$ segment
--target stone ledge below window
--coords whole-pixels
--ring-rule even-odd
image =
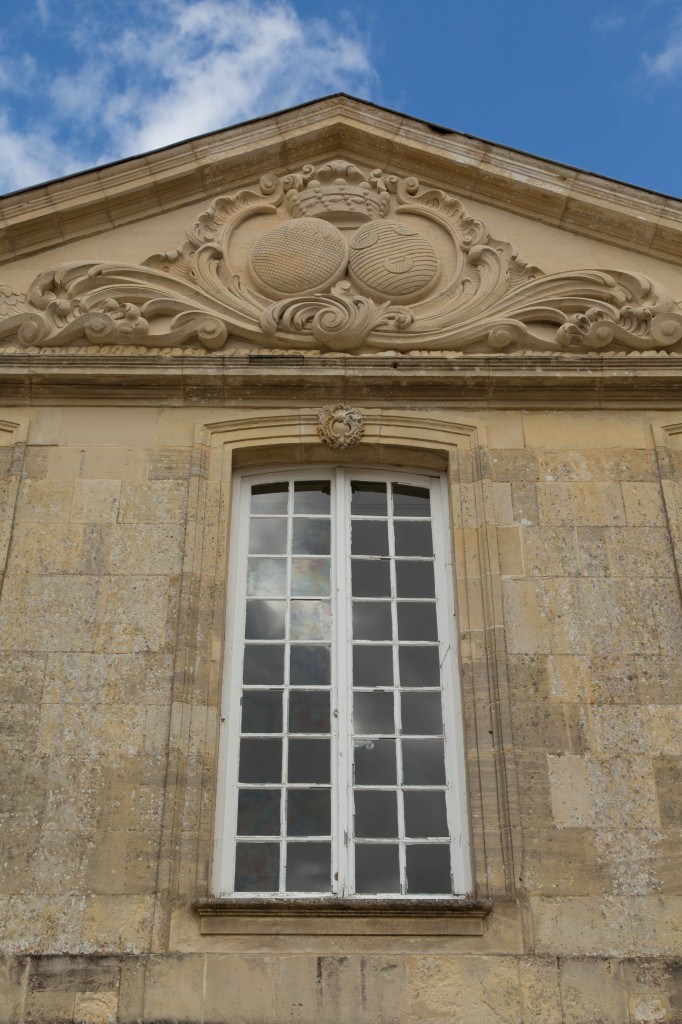
[[[492,902],[467,899],[438,900],[360,899],[239,899],[218,897],[197,899],[191,904],[200,918],[201,935],[235,934],[414,935],[483,935],[483,919],[492,911]]]

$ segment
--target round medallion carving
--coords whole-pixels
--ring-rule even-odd
[[[349,265],[349,275],[355,286],[387,299],[414,299],[428,290],[435,282],[439,268],[438,257],[429,239],[412,228],[394,221],[370,222],[356,231],[350,242]]]
[[[249,258],[250,270],[266,294],[277,296],[312,293],[325,290],[341,278],[345,270],[347,257],[345,240],[337,227],[318,218],[303,218],[283,223],[267,232],[255,243]]]
[[[360,443],[364,433],[364,427],[361,413],[354,408],[341,404],[324,407],[318,413],[318,424],[317,429],[319,437],[327,446],[333,450],[343,451],[356,446]]]

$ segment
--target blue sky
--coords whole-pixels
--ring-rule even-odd
[[[253,0],[55,0],[4,0],[0,25],[0,193],[172,143],[336,91],[344,91],[454,129],[666,193],[682,196],[682,0],[541,0],[402,0],[324,4],[310,0],[262,2]]]

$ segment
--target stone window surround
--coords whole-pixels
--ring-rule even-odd
[[[409,410],[368,408],[358,401],[367,429],[362,444],[346,454],[327,450],[317,437],[317,409],[259,415],[257,410],[235,410],[234,418],[197,427],[193,457],[174,684],[161,880],[169,895],[168,914],[157,917],[157,941],[173,941],[173,934],[206,933],[253,931],[257,924],[279,913],[278,931],[282,931],[281,913],[270,908],[267,900],[254,900],[238,911],[231,901],[211,899],[210,884],[217,761],[218,705],[222,672],[230,506],[230,483],[233,470],[256,466],[264,470],[287,466],[342,463],[357,466],[445,471],[449,485],[458,623],[473,881],[472,901],[444,901],[439,911],[430,910],[431,923],[441,914],[449,916],[448,934],[479,934],[492,902],[513,900],[520,853],[515,772],[512,752],[497,544],[488,482],[481,475],[481,450],[487,447],[482,428],[452,421],[446,414],[427,414]],[[400,913],[388,903],[382,910],[382,933],[434,934],[434,926],[418,920],[418,908]],[[295,929],[311,933],[311,918],[301,905]],[[365,921],[380,908],[366,906]]]
[[[382,609],[391,593],[357,593],[355,576],[351,587],[351,572],[368,565],[365,560],[377,554],[375,537],[372,538],[372,550],[356,554],[359,559],[351,562],[350,532],[347,531],[350,517],[380,516],[380,510],[352,511],[351,494],[357,480],[360,487],[382,485],[386,496],[389,483],[417,487],[428,496],[428,509],[393,511],[392,502],[388,502],[383,515],[393,524],[393,516],[397,516],[396,525],[416,519],[421,523],[421,517],[427,515],[434,553],[428,563],[436,571],[432,573],[432,590],[401,595],[404,599],[432,598],[427,607],[437,611],[437,636],[421,637],[421,641],[435,639],[439,646],[427,648],[429,653],[439,651],[437,661],[440,662],[439,682],[432,681],[442,715],[443,770],[447,761],[449,784],[444,792],[439,790],[447,801],[449,834],[437,832],[442,838],[428,841],[430,849],[435,840],[438,849],[448,851],[451,878],[454,880],[454,893],[462,897],[470,892],[469,827],[465,816],[466,792],[462,760],[460,683],[457,676],[453,607],[449,517],[443,517],[446,484],[442,474],[430,474],[392,470],[388,472],[343,465],[284,468],[281,471],[268,471],[263,475],[258,468],[234,475],[233,533],[231,538],[226,636],[226,649],[233,654],[226,658],[221,717],[219,778],[216,798],[216,849],[214,853],[212,889],[225,895],[233,894],[239,900],[276,896],[288,900],[313,895],[287,890],[266,892],[241,892],[233,890],[236,857],[240,842],[277,842],[279,857],[278,875],[286,855],[292,850],[292,845],[327,842],[326,837],[299,836],[295,828],[292,836],[289,823],[279,822],[286,846],[279,842],[279,837],[250,839],[243,833],[237,836],[232,823],[237,813],[237,788],[248,790],[254,783],[243,783],[237,787],[238,765],[233,761],[242,741],[244,726],[241,723],[240,705],[248,700],[249,693],[258,697],[262,690],[244,689],[241,682],[242,660],[249,648],[245,646],[245,625],[234,630],[234,616],[241,622],[250,607],[246,598],[247,576],[255,565],[255,572],[260,572],[266,564],[272,569],[286,565],[278,546],[276,551],[269,547],[264,551],[254,552],[255,561],[245,556],[250,532],[263,516],[279,516],[276,522],[294,522],[290,529],[295,529],[297,508],[296,490],[307,482],[325,480],[329,492],[328,508],[309,508],[299,514],[318,516],[326,513],[324,521],[330,528],[329,551],[309,550],[307,542],[298,556],[292,553],[292,573],[306,565],[318,565],[317,559],[326,554],[323,565],[333,566],[334,587],[327,575],[329,590],[315,586],[309,595],[307,587],[298,594],[292,581],[277,581],[277,596],[270,587],[260,588],[254,576],[251,597],[257,602],[264,599],[279,600],[278,608],[286,607],[286,597],[291,594],[292,607],[331,607],[331,631],[320,649],[330,651],[330,666],[337,666],[326,683],[317,678],[314,692],[326,692],[333,711],[327,733],[336,738],[331,740],[331,775],[323,792],[332,800],[330,827],[333,877],[317,896],[318,899],[352,894],[353,899],[363,898],[354,888],[353,864],[356,863],[358,845],[367,850],[365,842],[381,844],[378,849],[390,853],[402,850],[404,883],[408,883],[409,870],[405,858],[409,858],[409,851],[421,848],[409,839],[410,833],[399,829],[399,807],[404,786],[402,775],[396,777],[398,799],[394,795],[396,834],[388,846],[383,845],[388,837],[354,835],[349,804],[349,787],[353,793],[359,783],[346,777],[354,761],[352,734],[352,701],[362,700],[373,688],[350,691],[351,660],[358,651],[363,652],[374,646],[375,640],[355,636],[356,623],[351,624],[350,596],[353,593],[353,617],[357,609],[370,610],[378,605],[365,603],[366,598],[379,601]],[[392,698],[398,697],[398,706],[403,708],[403,683],[397,692],[393,675],[398,671],[398,633],[406,627],[399,624],[400,604],[392,598],[393,614],[399,619],[393,623],[394,639],[381,648],[392,655],[390,687],[393,726],[396,707]],[[284,508],[252,508],[251,486],[285,488],[295,492]],[[401,558],[427,555],[425,551],[412,551],[411,549],[389,555],[389,534],[392,537],[392,525],[386,535],[387,548],[381,563],[371,560],[374,570],[394,564],[396,574],[400,566],[411,566],[416,563],[400,561]],[[373,899],[391,900],[405,895],[391,887],[380,887],[379,893],[370,891]],[[299,739],[302,734],[287,724],[286,710],[280,726],[289,741]],[[312,681],[292,678],[284,689],[292,693],[310,691],[297,691],[298,686],[314,686]],[[327,442],[324,430],[321,433],[318,425],[318,435],[333,450],[346,450],[350,446],[333,444],[337,436],[345,440],[348,434],[336,435],[333,430],[332,444]],[[346,420],[350,412],[358,421],[362,430],[360,413],[336,406],[337,419],[346,410]],[[382,781],[365,781],[372,795],[382,787]],[[433,700],[433,691],[417,690],[418,700]],[[373,680],[382,690],[389,685],[389,679]],[[452,897],[453,889],[442,889],[438,898]],[[300,781],[293,785],[310,793],[309,785]],[[312,564],[306,561],[306,554],[315,554],[316,560]],[[259,728],[246,728],[246,733],[261,733]],[[258,639],[255,650],[262,650],[263,638]],[[268,783],[268,792],[273,786],[280,791],[280,784]],[[284,631],[281,641],[278,638],[276,650],[284,640],[287,630]],[[298,642],[309,643],[311,640],[298,636]],[[314,604],[300,604],[308,596]],[[429,897],[423,891],[417,903]],[[417,683],[407,681],[404,685],[413,688]],[[429,791],[435,783],[422,784]],[[271,736],[270,730],[264,730],[266,739]],[[235,602],[235,614],[231,611],[231,602]],[[315,634],[311,642],[323,639]],[[394,580],[401,597],[400,583]],[[269,689],[275,696],[282,691]],[[408,781],[408,789],[417,783]],[[277,555],[273,562],[268,553]],[[241,602],[246,602],[246,608],[241,608]],[[408,738],[412,730],[405,729]],[[300,849],[300,845],[294,845],[293,850]],[[326,685],[330,689],[318,691]],[[423,566],[424,562],[418,561],[417,566]],[[402,735],[402,726],[396,734]],[[229,715],[225,713],[229,702]]]

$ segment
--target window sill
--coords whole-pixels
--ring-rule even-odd
[[[335,899],[311,899],[301,898],[283,899],[251,898],[241,899],[216,897],[197,899],[191,904],[200,918],[200,930],[202,935],[247,934],[404,935],[483,935],[483,919],[491,912],[492,904],[487,901],[467,899]]]

